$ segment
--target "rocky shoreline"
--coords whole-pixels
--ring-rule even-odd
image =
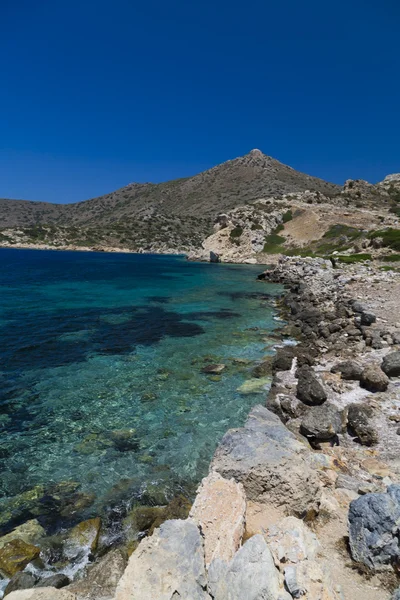
[[[283,338],[298,339],[297,345],[281,345],[273,358],[266,358],[253,372],[255,378],[272,374],[272,385],[264,406],[254,406],[243,428],[228,430],[218,446],[207,477],[202,481],[188,518],[186,504],[179,512],[160,515],[161,527],[154,521],[151,531],[132,552],[126,567],[127,556],[119,549],[111,550],[89,569],[85,578],[61,589],[37,587],[9,593],[10,600],[92,600],[178,600],[244,600],[288,600],[301,597],[310,600],[389,600],[398,587],[400,500],[400,427],[400,307],[397,301],[400,284],[400,274],[361,265],[334,268],[331,261],[282,257],[277,264],[258,278],[288,286],[279,307],[286,322],[281,333]],[[87,543],[95,543],[94,522]],[[16,555],[22,548],[10,548]],[[18,570],[20,578],[28,573]]]

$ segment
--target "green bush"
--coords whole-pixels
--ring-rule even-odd
[[[384,248],[385,246],[397,251],[400,251],[400,230],[392,228],[389,228],[385,230],[379,230],[371,233],[367,236],[371,239],[382,238]]]
[[[243,232],[243,228],[239,226],[236,226],[230,233],[230,238],[233,239],[241,237],[241,236]]]
[[[347,264],[351,264],[365,261],[366,260],[371,260],[372,258],[371,254],[367,253],[361,253],[357,254],[354,254],[346,256],[347,255],[337,255],[332,258],[336,258],[339,262]]]
[[[355,239],[361,235],[361,231],[353,227],[341,224],[337,224],[332,226],[331,226],[329,230],[322,236],[325,238],[335,238],[343,236],[350,239]]]
[[[289,210],[283,214],[283,223],[286,223],[292,220],[293,219],[293,215],[291,210]]]
[[[381,260],[385,262],[396,262],[400,261],[400,254],[391,254],[393,255],[389,255],[381,256],[380,259]]]

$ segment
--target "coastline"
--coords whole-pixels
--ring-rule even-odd
[[[272,269],[260,275],[259,279],[282,284],[286,289],[279,302],[278,315],[286,321],[278,335],[281,340],[297,338],[297,346],[279,344],[275,356],[262,367],[272,373],[272,384],[264,405],[253,408],[244,427],[228,431],[219,444],[210,467],[210,473],[201,484],[189,517],[185,519],[186,506],[176,521],[168,521],[134,548],[128,563],[114,548],[91,567],[86,578],[67,586],[75,599],[91,598],[88,591],[100,583],[100,569],[109,568],[117,586],[103,579],[102,586],[109,591],[108,599],[126,600],[135,588],[139,598],[159,597],[146,576],[146,567],[162,577],[163,554],[156,548],[164,540],[182,543],[184,553],[195,553],[183,542],[188,529],[195,536],[195,528],[206,557],[202,572],[205,582],[192,588],[193,598],[225,597],[213,594],[227,572],[210,575],[210,562],[221,557],[228,565],[250,544],[268,544],[276,566],[269,566],[268,576],[275,586],[276,598],[298,598],[295,587],[307,590],[306,598],[337,600],[377,600],[387,600],[398,583],[394,573],[377,569],[355,570],[349,563],[351,556],[342,540],[348,535],[347,522],[350,503],[373,492],[383,494],[388,486],[400,480],[400,466],[397,460],[400,449],[400,437],[397,433],[396,381],[391,378],[385,390],[367,389],[360,385],[361,370],[353,380],[336,366],[345,363],[378,364],[400,344],[400,322],[380,310],[379,285],[400,285],[400,276],[358,265],[334,269],[328,260],[284,258]],[[368,419],[349,422],[349,406],[367,406]],[[319,406],[324,423],[317,422],[307,431],[303,421]],[[179,552],[170,565],[177,590],[183,585],[177,574],[177,563],[184,558]],[[231,512],[218,505],[216,490],[233,506]],[[303,400],[299,399],[299,378],[305,379]],[[377,294],[371,289],[370,279],[377,284]],[[301,538],[304,548],[300,551],[295,540]],[[225,539],[226,552],[221,549],[219,539]],[[188,567],[185,586],[193,575]],[[293,568],[299,581],[291,582]],[[370,290],[370,298],[366,298],[365,287]]]

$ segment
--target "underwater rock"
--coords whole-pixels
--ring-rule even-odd
[[[116,449],[121,452],[137,451],[139,448],[139,440],[137,437],[135,429],[124,429],[120,430],[115,430],[111,431],[110,437],[113,444]]]
[[[237,390],[240,394],[248,394],[261,393],[265,392],[267,387],[271,384],[271,377],[261,377],[259,378],[251,379],[244,382]]]
[[[15,496],[2,504],[2,509],[0,512],[0,534],[2,533],[6,534],[12,530],[18,525],[27,521],[37,514],[39,514],[40,501],[44,495],[44,486],[38,485],[33,488]]]
[[[221,373],[226,367],[224,364],[211,364],[206,366],[201,369],[201,372],[207,374],[212,374],[217,375]]]
[[[14,539],[3,546],[0,550],[0,571],[7,577],[11,577],[18,572],[23,570],[30,562],[38,557],[40,553],[40,549],[32,544],[29,544],[20,539]]]

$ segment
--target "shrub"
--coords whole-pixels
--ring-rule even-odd
[[[336,258],[340,262],[347,264],[351,264],[365,261],[366,260],[371,260],[372,258],[371,254],[367,253],[360,253],[358,254],[354,254],[346,256],[347,255],[338,255],[333,258]]]
[[[283,223],[286,223],[293,219],[292,211],[290,209],[284,213],[283,216]]]
[[[241,236],[243,232],[243,228],[239,226],[236,226],[230,233],[230,238],[233,239],[241,237]]]
[[[372,232],[367,236],[371,239],[380,238],[382,239],[382,244],[384,247],[388,247],[396,251],[400,251],[400,230],[392,228],[387,228],[389,229]]]

